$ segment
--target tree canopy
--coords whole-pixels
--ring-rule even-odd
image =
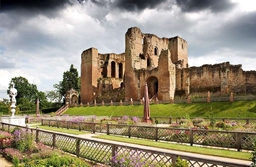
[[[64,72],[63,75],[63,80],[61,81],[60,92],[62,96],[65,96],[66,92],[72,88],[77,91],[79,92],[80,88],[79,85],[79,81],[78,72],[76,68],[75,69],[72,63],[69,70],[69,71]]]
[[[16,98],[17,104],[19,107],[21,111],[34,110],[35,110],[36,106],[35,105],[37,97],[40,101],[40,107],[41,109],[49,107],[50,103],[47,100],[45,93],[41,91],[38,91],[37,86],[34,84],[30,84],[27,79],[21,76],[19,77],[12,78],[9,84],[9,89],[7,92],[9,95],[9,91],[12,85],[12,83],[14,83],[14,87],[16,88],[18,93],[17,94]]]

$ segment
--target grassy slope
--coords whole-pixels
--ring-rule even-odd
[[[227,102],[215,102],[207,103],[175,104],[158,104],[150,105],[150,109],[151,117],[156,117],[160,116],[167,117],[181,117],[187,114],[191,117],[206,117],[212,115],[215,117],[231,117],[252,118],[256,118],[256,101],[238,101],[233,103]],[[108,106],[86,107],[76,107],[68,109],[64,114],[75,115],[85,115],[108,116],[121,116],[125,115],[130,116],[143,116],[143,105],[135,105],[131,106]]]

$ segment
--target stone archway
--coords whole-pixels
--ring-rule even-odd
[[[155,76],[151,76],[147,79],[146,83],[147,82],[148,87],[148,91],[149,97],[150,99],[156,97],[157,97],[158,91],[158,80]]]
[[[79,98],[79,93],[75,90],[72,88],[70,90],[66,92],[66,96],[65,98],[66,104],[71,106],[75,106],[79,104],[79,100],[78,96]]]

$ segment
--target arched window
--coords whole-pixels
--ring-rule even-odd
[[[158,55],[158,48],[156,46],[154,50],[154,55]]]
[[[111,77],[114,78],[116,77],[116,64],[113,60],[111,63]]]
[[[123,64],[121,63],[119,63],[118,67],[119,65],[119,78],[122,78],[123,76]]]

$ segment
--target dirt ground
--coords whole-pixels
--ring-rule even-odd
[[[4,160],[6,159],[1,156],[3,155],[0,155],[0,166],[3,167],[11,167],[13,164],[6,160]]]

